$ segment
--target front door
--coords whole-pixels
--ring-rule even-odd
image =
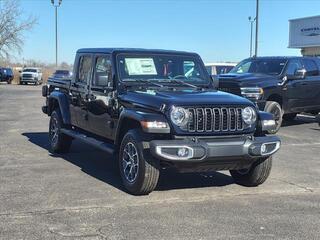
[[[94,58],[93,77],[91,82],[88,103],[88,111],[89,127],[92,132],[100,136],[111,139],[112,137],[112,117],[111,119],[112,111],[111,100],[113,92],[112,89],[112,67],[111,62],[110,55],[95,55]]]
[[[92,77],[92,55],[87,54],[85,55],[80,55],[76,63],[78,67],[75,72],[76,75],[71,83],[70,92],[70,103],[71,101],[70,108],[71,120],[71,124],[85,130],[89,130],[88,118],[87,103],[88,101],[89,87],[88,87]]]
[[[300,112],[303,107],[306,103],[308,101],[309,95],[306,79],[296,79],[294,80],[289,80],[288,83],[283,86],[284,95],[287,100],[287,105],[286,109],[290,112]],[[295,75],[296,71],[303,68],[302,62],[298,59],[292,59],[288,62],[286,70],[286,74],[291,76]]]

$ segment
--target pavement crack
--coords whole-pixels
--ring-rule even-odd
[[[274,179],[287,184],[300,188],[308,192],[314,192],[313,189],[307,187],[302,185],[298,184],[288,181],[276,178],[274,178]]]

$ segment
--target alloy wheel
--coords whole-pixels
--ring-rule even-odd
[[[123,151],[122,162],[122,170],[125,177],[128,182],[133,183],[136,179],[138,175],[139,167],[139,159],[138,152],[136,147],[132,142],[128,142],[125,146]]]

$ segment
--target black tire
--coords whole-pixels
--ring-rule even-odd
[[[297,115],[297,113],[292,113],[288,114],[284,114],[283,116],[283,120],[287,121],[291,121],[294,120],[294,119]]]
[[[64,134],[60,131],[64,126],[61,115],[59,109],[56,109],[52,112],[49,125],[49,134],[50,152],[55,153],[64,153],[68,152],[71,146],[72,142],[72,138],[69,136]]]
[[[268,157],[270,158],[259,160],[252,165],[249,169],[237,170],[230,170],[230,173],[234,180],[237,184],[249,187],[252,187],[257,186],[265,182],[270,174],[272,166],[272,156]]]
[[[144,134],[141,130],[137,129],[129,130],[122,140],[119,151],[118,158],[120,174],[123,182],[124,186],[129,193],[136,195],[144,195],[148,194],[154,190],[157,185],[159,177],[159,171],[160,167],[159,160],[155,159],[148,151],[144,149],[142,141]],[[133,153],[131,158],[128,153]],[[135,163],[134,167],[131,166]]]
[[[268,133],[273,134],[277,133],[279,130],[282,124],[283,118],[283,111],[281,106],[278,102],[272,101],[267,101],[264,110],[266,112],[268,112],[274,115],[274,117],[276,124],[276,128],[273,130],[269,130]]]

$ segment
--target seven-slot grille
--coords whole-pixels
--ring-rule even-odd
[[[190,117],[187,130],[190,132],[211,132],[232,131],[240,131],[244,129],[244,123],[242,119],[242,108],[236,108],[223,107],[219,108],[188,108],[189,113]]]

